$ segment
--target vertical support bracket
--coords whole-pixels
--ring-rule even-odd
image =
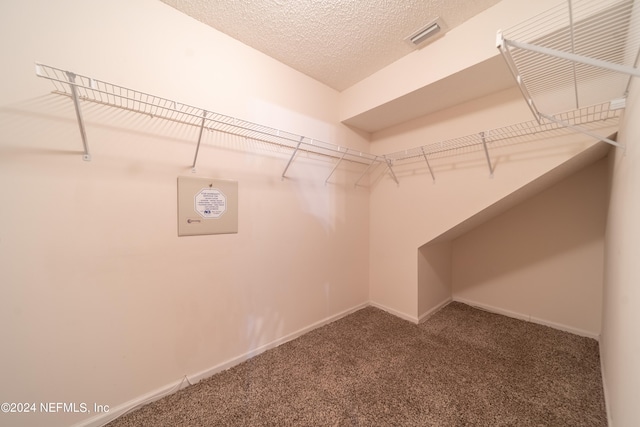
[[[506,63],[511,73],[515,79],[519,89],[521,92],[525,100],[535,119],[540,123],[539,114],[531,96],[523,82],[508,47],[509,40],[505,39],[502,31],[498,31],[497,34],[496,44]]]
[[[354,187],[357,187],[360,181],[367,173],[370,169],[377,161],[378,156],[376,155],[369,165],[367,167],[356,181],[354,184]]]
[[[485,132],[480,132],[480,134],[484,150],[490,173],[490,177],[493,178],[494,169],[490,158],[488,149],[486,141]]]
[[[192,172],[195,172],[195,169],[198,155],[202,137],[205,123],[207,114],[207,111],[203,111],[203,115],[198,138],[196,149],[192,166]]]
[[[72,97],[74,104],[76,116],[78,123],[84,149],[83,158],[84,161],[91,161],[91,156],[89,150],[86,133],[83,120],[82,112],[80,106],[79,99],[75,82],[76,74],[70,72],[66,72],[69,82]]]
[[[424,147],[421,147],[421,151],[424,158],[426,162],[430,173],[432,177],[433,182],[435,182],[435,177],[429,162],[426,154],[424,150]]]
[[[334,166],[329,175],[326,179],[325,182],[325,186],[328,182],[328,181],[339,165],[348,153],[348,149],[344,149],[346,150],[342,156],[339,159]]]
[[[287,171],[293,160],[299,149],[301,144],[302,144],[304,138],[305,137],[301,136],[299,141],[288,162],[281,176],[281,180],[284,180]]]
[[[396,183],[398,186],[399,184],[399,182],[392,167],[392,163],[391,160],[386,158],[386,156],[384,156],[385,161],[387,165],[389,171],[393,179]]]
[[[578,126],[545,114],[541,114],[541,117],[561,125],[599,140],[620,148],[624,149],[625,147],[624,145],[610,139],[597,134],[586,129],[580,126]]]

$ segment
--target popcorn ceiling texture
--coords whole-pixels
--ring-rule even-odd
[[[415,50],[404,39],[418,29],[438,17],[442,18],[450,30],[493,5],[500,0],[352,0],[348,1],[332,0],[323,1],[311,0],[256,0],[248,1],[226,0],[160,0],[174,8],[282,62],[337,90],[342,91]]]

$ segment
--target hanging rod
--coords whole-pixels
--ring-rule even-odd
[[[294,150],[294,155],[299,151],[365,165],[369,168],[372,163],[383,162],[379,157],[364,152],[342,147],[310,138],[217,113],[132,89],[73,73],[37,62],[35,68],[37,76],[51,81],[55,87],[54,93],[71,97],[76,101],[77,111],[80,112],[78,100],[100,104],[192,126],[198,127],[200,131],[192,166],[195,168],[203,130],[207,130],[230,134],[268,143],[276,146]],[[88,156],[88,146],[82,116],[78,112],[77,116],[81,130],[85,156]],[[289,159],[288,168],[294,156]]]
[[[638,61],[640,54],[640,20],[634,17],[635,0],[566,0],[556,6],[504,31],[498,31],[496,44],[506,62],[535,118],[539,121],[560,111],[578,109],[584,106],[625,98],[632,78],[640,76]]]

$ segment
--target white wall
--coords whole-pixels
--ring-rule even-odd
[[[602,298],[604,239],[608,198],[607,159],[603,158],[454,240],[452,247],[452,287],[454,299],[587,336],[597,338],[600,332]]]
[[[441,242],[424,245],[418,249],[418,291],[417,299],[418,305],[417,309],[418,316],[420,321],[424,321],[439,308],[447,304],[452,299],[452,245],[450,240],[446,240]]]
[[[640,271],[638,264],[638,254],[640,250],[640,227],[637,222],[640,217],[640,120],[640,88],[638,79],[634,79],[624,115],[624,121],[618,137],[626,146],[626,150],[617,150],[612,158],[612,179],[605,248],[605,276],[601,352],[605,390],[609,411],[610,425],[616,427],[630,427],[640,425],[640,409],[637,396],[640,383]]]
[[[92,162],[81,161],[81,139],[70,99],[50,94],[54,86],[34,74],[34,60],[225,114],[342,145],[367,148],[367,141],[337,122],[337,92],[181,14],[158,1],[17,0],[0,2],[0,49],[4,63],[0,92],[0,311],[2,354],[0,402],[69,402],[117,406],[176,383],[186,375],[192,378],[235,360],[368,301],[368,190],[352,187],[363,168],[347,163],[324,185],[333,163],[301,157],[290,167],[286,181],[279,180],[290,152],[269,152],[254,144],[206,132],[196,176],[231,179],[239,182],[239,234],[177,238],[176,177],[190,174],[198,129],[83,102]],[[63,426],[86,420],[97,414],[0,414],[0,424],[20,426]]]
[[[557,5],[558,1],[550,0],[531,2],[517,0],[503,0],[448,32],[435,43],[430,44],[404,57],[342,92],[340,98],[340,120],[346,120],[413,92],[442,79],[499,55],[495,42],[497,30],[517,24]]]
[[[370,294],[373,302],[414,321],[424,312],[418,312],[418,265],[417,249],[481,211],[592,146],[596,140],[576,134],[569,139],[541,139],[533,141],[492,146],[490,152],[495,169],[494,177],[490,178],[489,169],[482,148],[437,156],[430,161],[435,173],[435,183],[431,178],[425,162],[419,159],[405,166],[397,165],[395,171],[399,181],[399,186],[385,173],[372,182],[370,218]],[[378,153],[386,153],[467,135],[531,119],[530,113],[517,89],[501,92],[373,134],[372,149]]]

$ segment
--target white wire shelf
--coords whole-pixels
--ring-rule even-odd
[[[541,137],[578,131],[617,146],[618,143],[596,133],[600,129],[617,126],[621,111],[621,106],[608,102],[553,115],[540,114],[538,119],[494,129],[490,129],[479,133],[432,143],[384,155],[375,155],[331,144],[180,103],[160,97],[41,64],[36,64],[36,75],[52,82],[55,94],[67,96],[73,99],[84,148],[84,160],[91,160],[80,105],[80,100],[113,107],[179,123],[198,127],[200,132],[192,165],[195,169],[203,130],[209,130],[229,134],[291,150],[291,155],[282,175],[283,180],[288,169],[299,151],[337,159],[325,183],[328,181],[343,160],[357,163],[366,166],[355,185],[370,171],[383,163],[394,181],[398,183],[393,167],[397,164],[420,158],[425,161],[434,180],[434,173],[428,159],[444,153],[466,152],[476,149],[483,149],[492,176],[494,171],[489,149],[496,147],[500,141],[521,140],[534,136]]]
[[[293,150],[292,155],[282,176],[284,177],[289,166],[298,152],[304,152],[338,159],[333,171],[342,160],[365,165],[368,167],[385,162],[381,157],[367,153],[336,145],[210,111],[139,91],[42,64],[36,62],[36,75],[51,81],[55,88],[54,93],[71,97],[74,101],[85,150],[85,160],[90,160],[89,152],[79,102],[84,101],[105,105],[183,124],[200,127],[200,135],[192,167],[196,166],[198,151],[203,130],[216,131],[267,143]]]
[[[560,136],[570,134],[578,128],[580,132],[585,133],[596,139],[604,140],[613,145],[620,146],[617,142],[600,136],[597,132],[603,129],[617,128],[621,114],[622,109],[612,108],[610,102],[600,104],[554,115],[547,118],[543,116],[541,120],[533,120],[484,131],[464,136],[432,143],[409,149],[387,154],[386,158],[392,161],[395,166],[403,162],[416,161],[425,161],[434,180],[436,179],[428,159],[454,152],[467,152],[475,150],[484,150],[490,173],[492,176],[494,167],[490,157],[489,150],[497,147],[506,141],[513,142],[524,142],[540,138]]]
[[[640,15],[638,0],[566,0],[555,7],[508,29],[498,32],[497,44],[536,119],[540,119],[541,113],[551,114],[561,111],[567,111],[626,97],[632,76],[639,76],[638,63],[640,52]]]

